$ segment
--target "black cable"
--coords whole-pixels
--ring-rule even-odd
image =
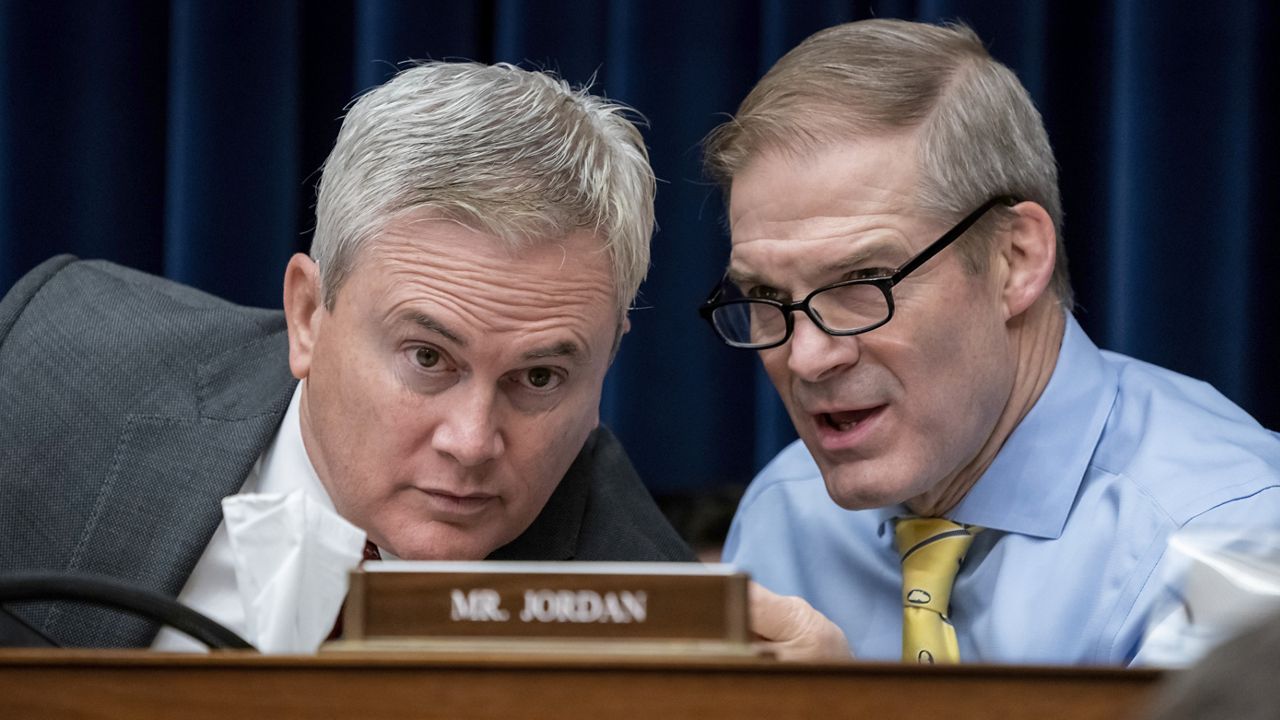
[[[172,598],[150,590],[134,587],[115,578],[97,575],[38,572],[26,572],[0,576],[0,603],[42,601],[80,601],[109,607],[161,622],[188,635],[212,649],[255,649],[252,645],[232,631],[204,615],[183,605]]]

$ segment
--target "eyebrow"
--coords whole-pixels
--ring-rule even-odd
[[[416,324],[424,329],[438,334],[460,347],[467,347],[467,340],[434,318],[424,313],[418,312],[409,313],[409,319]]]
[[[823,264],[819,269],[819,273],[826,274],[849,270],[867,262],[871,259],[883,255],[894,247],[888,243],[876,243],[869,246],[865,246],[849,254],[838,260]],[[886,268],[892,270],[900,263],[894,263]],[[899,262],[905,262],[908,258],[904,258]]]
[[[568,358],[576,364],[581,364],[587,361],[586,353],[583,348],[573,341],[565,340],[529,350],[522,355],[523,360],[538,360],[550,358]],[[417,325],[427,330],[438,334],[462,348],[467,347],[467,340],[431,316],[421,312],[413,312],[408,315],[409,319]]]
[[[567,340],[531,350],[523,354],[524,360],[536,360],[550,358],[567,358],[578,364],[585,362],[585,354],[583,350],[577,343]]]
[[[825,263],[818,267],[817,271],[821,276],[849,270],[875,257],[881,256],[895,247],[889,242],[876,242],[860,248],[837,260]],[[769,285],[768,281],[756,273],[739,271],[731,267],[726,272],[726,278],[731,282],[740,286],[753,285]],[[892,270],[897,267],[898,263],[894,263],[886,268]],[[904,258],[901,262],[905,262],[908,258]]]
[[[725,276],[727,280],[736,285],[740,286],[765,284],[762,277],[754,273],[738,271],[730,267],[726,272]]]

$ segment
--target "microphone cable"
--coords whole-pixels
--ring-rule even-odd
[[[0,603],[43,601],[78,601],[109,607],[163,623],[190,636],[213,650],[227,649],[256,650],[251,644],[223,625],[167,596],[151,590],[136,587],[112,577],[97,575],[42,572],[23,572],[0,576]],[[26,623],[21,624],[38,633]]]

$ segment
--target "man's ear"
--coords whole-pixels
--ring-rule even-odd
[[[1001,295],[1007,320],[1022,314],[1046,293],[1052,276],[1056,258],[1057,237],[1053,222],[1045,209],[1037,203],[1026,201],[1018,204],[1011,209],[1014,214],[1010,224],[1004,231],[1004,241],[1000,245],[1006,271]]]
[[[292,375],[301,380],[308,376],[312,361],[313,352],[325,310],[322,300],[318,265],[306,254],[298,253],[291,258],[286,269],[284,280],[284,306],[289,338],[289,362]]]

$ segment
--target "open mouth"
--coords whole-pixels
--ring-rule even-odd
[[[831,413],[822,413],[818,416],[821,424],[838,432],[844,432],[852,429],[862,422],[868,419],[881,410],[883,405],[871,408]]]

